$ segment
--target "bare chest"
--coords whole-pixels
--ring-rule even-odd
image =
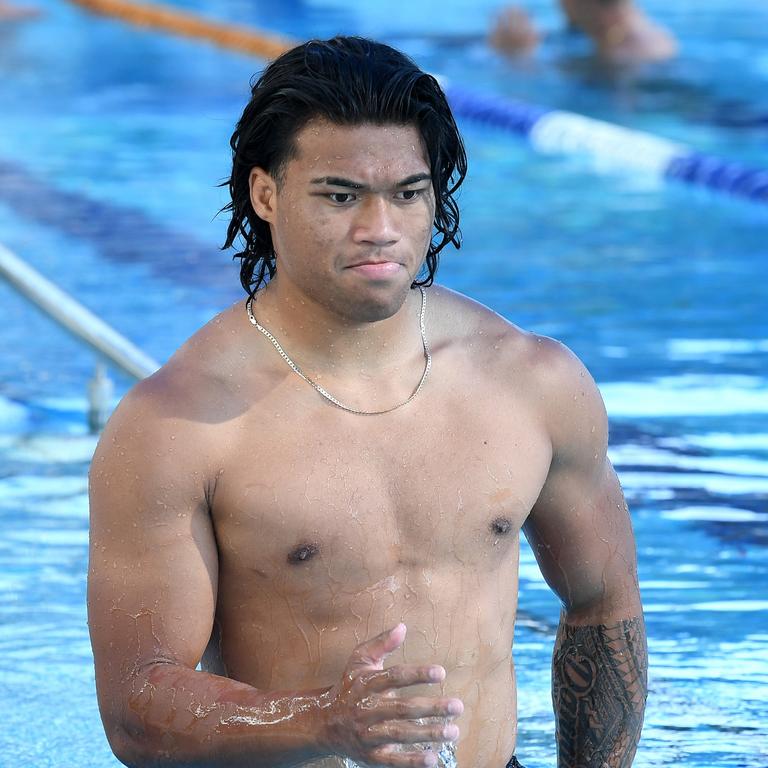
[[[247,574],[299,584],[325,579],[351,585],[368,583],[404,567],[493,569],[513,542],[539,493],[549,467],[549,444],[535,422],[522,411],[515,415],[462,412],[461,407],[452,413],[443,408],[410,420],[404,411],[395,418],[369,418],[323,410],[319,418],[260,417],[258,424],[246,422],[234,433],[217,483],[213,513],[222,566]]]

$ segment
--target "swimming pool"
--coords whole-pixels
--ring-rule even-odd
[[[508,134],[465,123],[471,174],[462,198],[465,248],[442,259],[441,281],[477,298],[521,325],[561,338],[583,358],[601,385],[612,419],[612,453],[634,515],[651,655],[649,707],[637,765],[765,767],[768,762],[768,557],[768,325],[764,282],[768,212],[761,207],[636,176],[596,175],[586,160],[536,156]],[[225,223],[211,216],[225,201],[215,184],[227,174],[227,141],[259,62],[198,43],[149,34],[87,15],[71,5],[45,0],[45,19],[0,34],[0,239],[160,361],[217,310],[239,297],[236,269],[217,248]],[[1,766],[115,766],[98,723],[84,605],[87,528],[86,470],[95,441],[85,433],[85,386],[95,359],[0,283],[0,518],[4,535],[0,544],[0,691],[5,707],[0,743]],[[590,65],[579,42],[554,34],[535,61],[516,65],[499,60],[478,42],[459,47],[415,32],[481,31],[495,3],[442,3],[438,19],[427,4],[409,4],[395,22],[389,4],[378,0],[361,7],[346,0],[265,4],[195,1],[183,6],[299,37],[346,31],[381,36],[413,53],[425,67],[484,90],[577,111],[654,132],[736,160],[765,165],[768,154],[768,59],[758,32],[768,28],[768,9],[753,0],[712,0],[704,10],[689,0],[644,3],[680,36],[684,53],[676,63],[612,77]],[[554,764],[548,668],[558,609],[525,547],[521,559],[521,600],[515,648],[519,680],[520,758],[530,768]],[[557,25],[550,3],[530,3],[544,27]]]

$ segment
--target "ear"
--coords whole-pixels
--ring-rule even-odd
[[[271,222],[275,219],[277,186],[272,176],[263,169],[259,167],[254,167],[251,171],[249,177],[250,200],[256,214],[263,220],[267,222]]]

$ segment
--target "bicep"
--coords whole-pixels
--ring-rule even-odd
[[[217,573],[217,552],[203,486],[198,487],[199,476],[188,465],[187,447],[174,448],[155,424],[139,430],[130,424],[152,419],[126,414],[109,425],[95,454],[90,473],[91,530],[88,593],[89,620],[100,701],[116,703],[134,691],[137,675],[153,663],[168,662],[195,668],[211,635],[215,605]]]
[[[552,459],[547,478],[524,526],[524,532],[531,545],[543,575],[569,612],[596,615],[603,617],[639,609],[634,538],[629,514],[617,476],[607,456],[608,422],[602,399],[596,385],[580,361],[569,353],[555,350],[550,370],[555,372],[548,383],[547,418],[552,445]]]
[[[546,580],[568,610],[575,613],[597,611],[602,616],[627,613],[639,607],[637,596],[635,545],[629,513],[616,475],[608,459],[604,458],[594,475],[567,469],[553,470],[524,526],[524,531]]]

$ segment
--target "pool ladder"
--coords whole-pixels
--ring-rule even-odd
[[[132,378],[139,380],[149,376],[161,366],[143,352],[139,348],[0,243],[0,273],[14,289],[73,335],[76,339],[92,348],[99,354],[93,378],[89,381],[87,390],[89,407],[88,416],[89,429],[95,433],[102,429],[111,412],[114,393],[114,386],[104,361],[108,361]]]

